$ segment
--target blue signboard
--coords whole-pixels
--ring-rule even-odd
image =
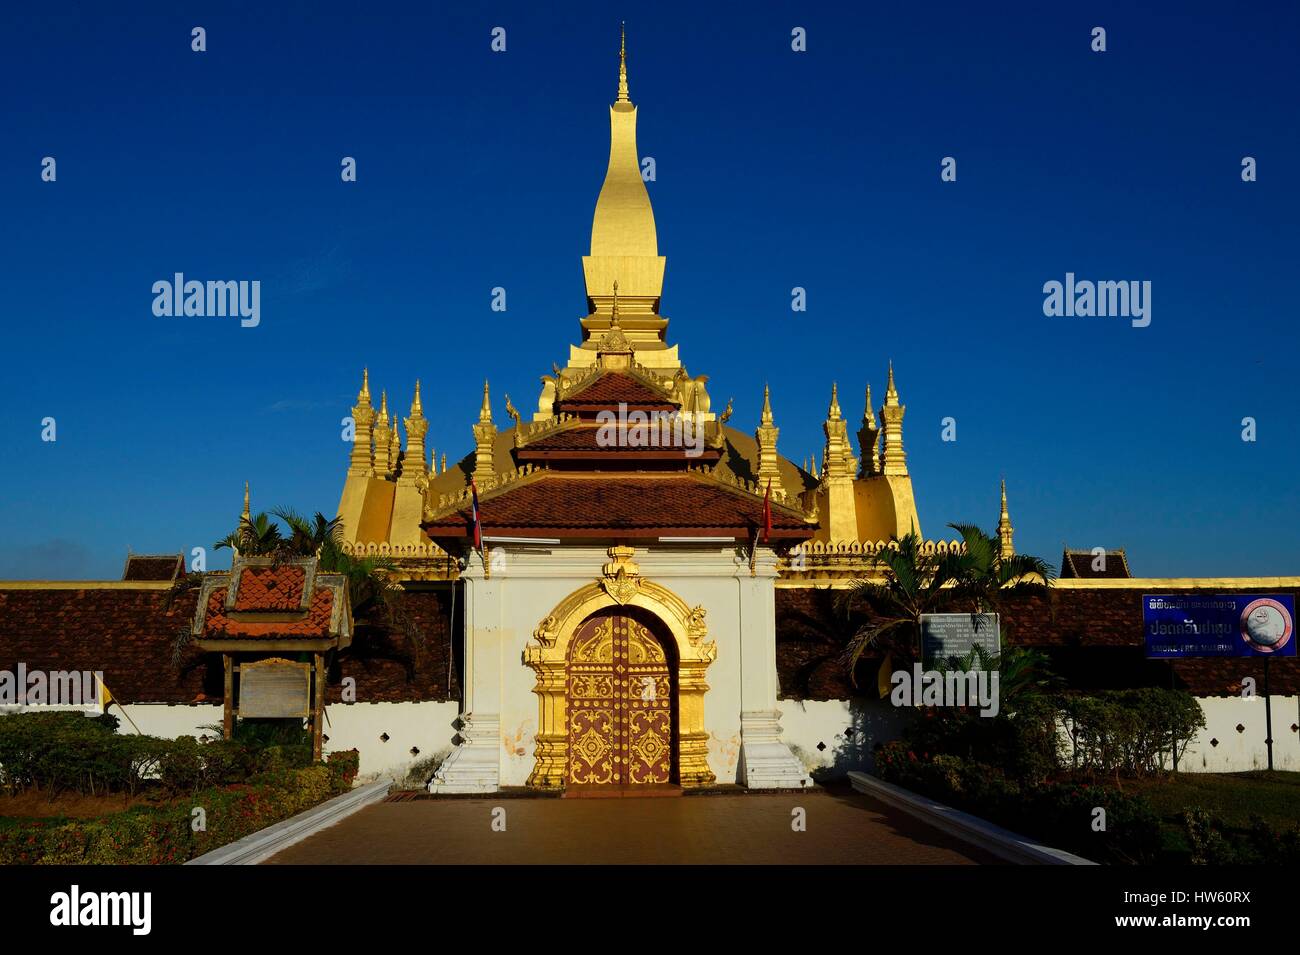
[[[1146,657],[1158,659],[1186,657],[1296,657],[1294,597],[1286,594],[1260,595],[1165,594],[1143,596],[1143,625]]]

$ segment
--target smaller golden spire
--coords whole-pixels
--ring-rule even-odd
[[[387,405],[386,390],[381,390],[381,406],[379,410],[379,415],[382,422],[390,423],[391,421]]]
[[[1005,478],[1001,479],[1001,516],[1004,520],[1009,518],[1006,490]]]
[[[479,424],[492,424],[492,413],[489,394],[489,382],[485,379],[483,391],[483,399],[479,417]]]
[[[833,421],[841,420],[842,416],[841,409],[838,400],[837,383],[833,382],[831,402],[828,411],[828,418]]]
[[[369,404],[370,400],[370,396],[368,376],[368,368],[363,368],[363,383],[358,394],[358,403],[364,406]]]
[[[243,510],[241,516],[242,521],[247,522],[251,522],[250,495],[250,491],[249,482],[246,480],[243,504]]]
[[[619,324],[618,293],[618,280],[613,281],[613,295],[610,328],[612,330],[618,328]]]
[[[446,453],[444,452],[441,456],[440,472],[445,474],[447,470],[447,466]]]
[[[422,407],[420,391],[420,382],[418,378],[415,383],[415,388],[413,401],[411,407],[411,416],[417,416],[422,415]]]
[[[770,401],[770,392],[769,385],[765,383],[763,405],[761,415],[761,423],[767,427],[775,423]]]
[[[878,425],[874,414],[870,384],[867,383],[865,393],[865,408],[863,420],[863,424],[872,429],[876,429]]]
[[[895,384],[893,367],[892,366],[892,359],[889,364],[887,390],[886,397],[886,404],[898,405],[898,393]]]
[[[625,22],[621,26],[620,59],[618,94],[616,102],[621,103],[630,103],[627,78],[626,59],[626,43]]]
[[[430,448],[430,463],[429,476],[432,477],[437,476],[438,472],[437,463],[438,465],[436,448]]]

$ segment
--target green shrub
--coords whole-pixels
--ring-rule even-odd
[[[998,767],[945,754],[916,753],[904,741],[892,741],[877,750],[876,764],[878,777],[1021,834],[1042,840],[1045,844],[1103,862],[1144,863],[1155,861],[1160,849],[1159,816],[1144,798],[1124,794],[1111,787],[1064,782],[1024,784],[1009,777]],[[1093,830],[1094,810],[1099,807],[1106,810],[1106,830]]]
[[[138,808],[92,820],[0,826],[0,864],[130,864],[153,865],[179,863],[232,842],[307,809],[347,789],[339,771],[322,763],[311,767],[266,774],[253,783],[198,790],[189,799],[162,806]],[[194,808],[204,809],[205,831],[193,831]]]
[[[1175,746],[1180,758],[1197,732],[1206,725],[1203,711],[1196,699],[1183,691],[1157,687],[1105,692],[1090,696],[1067,696],[1059,703],[1075,744],[1072,762],[1077,769],[1108,775],[1145,776],[1161,770]]]

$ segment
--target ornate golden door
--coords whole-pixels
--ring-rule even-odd
[[[568,784],[630,786],[671,782],[673,774],[673,690],[672,669],[663,644],[645,623],[622,611],[597,614],[580,625],[570,644],[568,663]]]

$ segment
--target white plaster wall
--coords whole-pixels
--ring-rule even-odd
[[[328,740],[324,747],[325,752],[358,749],[360,756],[359,780],[367,782],[380,778],[402,779],[413,762],[452,750],[459,707],[457,702],[423,701],[338,704],[327,704],[324,732]],[[410,752],[412,747],[420,750],[417,756]]]
[[[779,704],[784,739],[814,779],[822,782],[845,777],[846,772],[860,770],[871,772],[874,768],[874,750],[878,744],[897,738],[909,715],[890,704],[889,700],[782,700]]]
[[[1267,768],[1265,701],[1260,695],[1248,698],[1230,697],[1198,698],[1208,723],[1188,747],[1180,762],[1179,769],[1186,772],[1240,772]],[[1292,731],[1291,726],[1300,723],[1300,696],[1272,696],[1271,701],[1272,712],[1274,769],[1300,772],[1300,733]],[[1218,740],[1218,746],[1210,746],[1210,739]],[[1238,723],[1245,728],[1240,734],[1236,729]]]
[[[452,750],[459,707],[457,702],[424,701],[341,704],[326,705],[325,752],[357,748],[361,756],[359,778],[366,782],[381,778],[403,778],[412,762]],[[170,705],[169,704],[126,704],[125,711],[142,734],[170,739],[182,736],[200,736],[211,733],[210,727],[221,727],[224,708],[219,704]],[[120,719],[118,733],[134,734],[136,730],[122,715],[121,705],[113,705],[108,711]],[[6,707],[5,713],[38,708]],[[417,757],[409,752],[413,746],[421,751]],[[380,739],[385,733],[389,738],[387,742]]]
[[[219,704],[149,704],[112,704],[107,712],[119,720],[118,733],[134,734],[135,730],[123,714],[127,714],[144,735],[172,739],[184,736],[199,737],[212,732],[204,727],[221,726],[223,719],[223,706]]]
[[[502,653],[500,730],[502,753],[500,785],[524,786],[533,766],[539,711],[535,672],[523,663],[523,651],[538,624],[569,594],[599,578],[609,557],[604,547],[558,547],[544,548],[498,545],[492,552],[492,584],[499,589]],[[748,581],[748,566],[737,561],[734,549],[716,545],[692,548],[638,544],[634,558],[643,576],[672,590],[689,605],[705,607],[709,639],[717,643],[717,658],[706,671],[705,727],[709,734],[709,765],[720,783],[737,782],[740,747],[741,680],[740,655],[740,573]]]
[[[875,746],[897,737],[909,716],[885,701],[810,701],[782,700],[779,705],[782,715],[783,738],[819,782],[840,777],[853,769],[873,770]],[[1180,772],[1239,772],[1267,769],[1265,704],[1262,696],[1247,698],[1198,698],[1208,724],[1189,745],[1179,764]],[[1300,772],[1300,732],[1290,730],[1293,724],[1300,725],[1300,696],[1273,696],[1274,769]],[[1068,731],[1062,730],[1068,748]],[[1172,761],[1166,761],[1166,769],[1172,769]],[[825,749],[817,749],[818,743],[825,743]]]

